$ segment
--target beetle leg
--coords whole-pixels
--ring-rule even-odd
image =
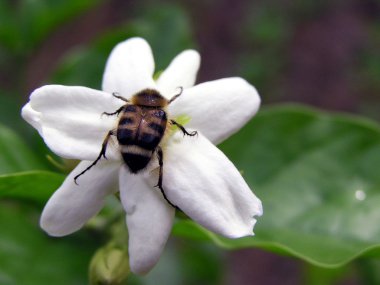
[[[161,147],[157,147],[157,156],[159,164],[159,177],[157,185],[155,185],[156,188],[157,186],[160,190],[164,198],[173,208],[178,209],[180,209],[170,201],[167,197],[162,186],[163,178],[163,153]]]
[[[172,124],[177,126],[182,131],[183,135],[194,136],[198,134],[197,131],[192,131],[191,133],[187,132],[187,131],[182,125],[178,123],[174,120],[170,120],[170,121]]]
[[[107,134],[102,144],[102,147],[100,152],[98,156],[95,161],[91,164],[84,170],[80,173],[74,177],[74,180],[75,184],[80,185],[77,183],[77,179],[86,172],[96,165],[99,160],[103,157],[106,159],[107,159],[106,154],[107,145],[109,140],[112,135],[114,135],[114,131],[112,130],[110,130]]]
[[[119,115],[119,113],[123,110],[125,106],[123,106],[121,107],[114,112],[110,113],[106,112],[103,112],[102,115],[112,116],[113,115]]]

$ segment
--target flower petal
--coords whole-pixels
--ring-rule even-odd
[[[230,238],[235,238],[252,235],[252,231],[257,219],[253,217],[262,215],[262,203],[252,192],[238,171],[225,155],[201,134],[196,137],[183,137],[178,131],[165,151],[163,184],[164,189],[170,201],[176,205],[190,217],[197,222],[212,231]]]
[[[157,262],[163,250],[172,228],[174,217],[174,208],[169,205],[163,198],[159,190],[151,186],[143,179],[141,175],[131,175],[126,168],[122,167],[120,171],[120,194],[122,202],[126,212],[126,218],[129,234],[129,254],[131,271],[138,274],[143,274],[148,272]]]
[[[45,142],[51,150],[61,157],[85,160],[95,160],[99,154],[101,149],[102,143],[108,131],[114,128],[117,120],[116,116],[102,116],[103,111],[112,112],[119,108],[124,102],[115,98],[111,94],[83,87],[70,87],[58,85],[47,85],[35,90],[30,97],[30,102],[23,107],[22,111],[22,115],[25,120],[38,130]],[[112,146],[107,148],[107,157],[113,159],[117,159],[119,155]]]
[[[51,197],[45,207],[41,216],[40,223],[41,227],[51,236],[62,236],[70,234],[80,229],[88,220],[99,212],[103,206],[105,198],[107,195],[117,191],[117,177],[120,164],[115,162],[101,161],[78,179],[78,186],[74,182],[74,177],[92,163],[88,161],[82,161],[68,176],[58,190]]]
[[[191,119],[187,126],[200,131],[211,141],[216,145],[240,129],[257,111],[260,105],[260,98],[255,88],[242,78],[226,78],[197,85],[191,88],[184,90],[182,95],[169,106],[170,116],[188,115]]]
[[[102,89],[107,92],[111,93],[116,92],[127,99],[139,91],[146,88],[155,88],[155,83],[152,77],[154,70],[154,61],[152,52],[148,43],[143,38],[132,38],[118,44],[112,51],[107,61],[103,79]]]
[[[179,91],[177,88],[180,87],[187,88],[192,87],[195,83],[196,77],[200,64],[200,56],[198,52],[194,50],[186,50],[181,53],[174,58],[170,64],[160,76],[157,81],[158,88],[163,95],[169,99]]]

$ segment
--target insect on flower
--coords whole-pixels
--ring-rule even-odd
[[[211,231],[229,238],[252,236],[257,217],[263,214],[262,202],[255,195],[238,170],[216,145],[235,133],[256,114],[260,105],[260,98],[255,88],[247,81],[238,77],[224,78],[195,85],[196,76],[200,63],[200,55],[194,50],[186,50],[177,55],[158,77],[154,77],[155,65],[153,54],[149,45],[143,38],[131,38],[116,45],[107,60],[102,82],[102,91],[80,86],[46,85],[33,91],[28,102],[22,109],[22,117],[37,130],[49,148],[59,156],[80,161],[50,198],[41,214],[40,225],[50,236],[65,236],[80,229],[103,208],[109,195],[117,194],[123,208],[128,232],[128,247],[129,265],[132,272],[142,274],[148,273],[158,261],[171,232],[177,207],[192,220]]]
[[[184,88],[180,87],[180,92],[168,100],[157,91],[152,89],[145,89],[132,96],[131,101],[115,93],[111,94],[115,97],[127,103],[112,113],[104,112],[102,113],[107,116],[120,115],[117,129],[111,130],[107,133],[102,145],[101,150],[96,160],[80,173],[74,177],[74,181],[77,185],[77,179],[82,175],[93,167],[103,157],[107,160],[106,153],[108,142],[111,136],[116,136],[120,146],[121,156],[131,172],[135,174],[146,168],[146,167],[151,160],[154,153],[156,153],[159,164],[159,176],[157,185],[166,201],[172,206],[177,208],[167,197],[162,186],[163,168],[163,151],[160,144],[167,132],[169,124],[175,125],[180,128],[184,135],[194,136],[198,133],[195,131],[188,133],[184,127],[173,119],[168,121],[166,107],[181,95]]]

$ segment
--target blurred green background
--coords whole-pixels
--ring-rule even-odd
[[[380,0],[267,1],[231,0],[180,1],[66,0],[0,0],[0,284],[86,284],[88,264],[95,249],[107,242],[107,237],[95,227],[83,230],[69,237],[58,239],[48,238],[38,227],[38,216],[49,195],[59,186],[64,176],[47,158],[47,154],[55,159],[36,132],[20,118],[20,109],[33,89],[48,83],[86,86],[99,89],[105,61],[113,46],[128,37],[139,36],[146,38],[151,45],[156,59],[156,70],[163,70],[177,53],[188,48],[196,48],[203,58],[197,82],[233,76],[243,76],[258,89],[263,101],[263,112],[240,133],[220,146],[244,174],[245,178],[263,200],[265,213],[252,240],[226,241],[182,221],[176,223],[175,233],[157,267],[145,277],[130,276],[126,284],[224,284],[228,285],[253,284],[380,284],[380,263],[378,259],[380,240],[380,167],[380,129],[377,122],[380,118]],[[366,190],[368,199],[359,205],[352,199],[354,191]],[[289,102],[306,104],[329,112],[323,112],[301,106],[272,107]],[[338,111],[353,113],[362,118],[334,114]],[[236,249],[227,252],[223,248]]]

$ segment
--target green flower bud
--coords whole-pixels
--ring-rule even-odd
[[[125,284],[122,282],[126,279],[130,272],[128,256],[127,250],[118,247],[111,243],[106,246],[97,250],[91,261],[89,269],[89,276],[91,285],[118,285]]]

